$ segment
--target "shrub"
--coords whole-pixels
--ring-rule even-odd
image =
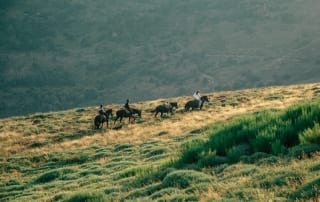
[[[181,162],[190,164],[194,164],[198,163],[199,166],[213,166],[216,162],[214,156],[225,156],[233,163],[238,162],[240,159],[245,160],[244,156],[248,156],[254,153],[259,152],[276,155],[282,155],[287,154],[288,149],[296,146],[304,142],[308,143],[319,144],[320,140],[320,108],[318,103],[309,103],[291,107],[283,112],[271,110],[264,111],[250,115],[242,116],[233,120],[228,123],[219,123],[224,127],[209,127],[208,130],[211,134],[207,142],[190,142],[185,148],[182,153]],[[316,151],[315,146],[311,147],[308,153]],[[213,151],[215,155],[209,153]]]
[[[320,144],[320,124],[316,122],[312,128],[308,128],[303,131],[299,134],[299,139],[301,143],[307,143],[316,144]]]
[[[180,161],[182,163],[190,164],[198,162],[198,159],[199,161],[201,154],[202,149],[203,151],[203,143],[204,141],[200,139],[193,139],[192,141],[188,142],[182,146],[183,148],[182,155]]]
[[[251,152],[250,149],[250,145],[246,144],[239,144],[241,145],[236,145],[229,150],[227,154],[227,156],[231,162],[237,162],[239,161],[241,156],[249,154]]]
[[[275,155],[277,155],[285,153],[287,150],[285,146],[280,143],[282,142],[278,139],[276,140],[271,145],[271,153]]]

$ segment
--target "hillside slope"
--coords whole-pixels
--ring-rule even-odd
[[[0,119],[0,200],[23,201],[29,200],[46,201],[64,201],[85,200],[102,201],[131,199],[135,200],[151,201],[156,199],[168,201],[173,200],[198,200],[202,201],[223,199],[231,197],[235,200],[254,200],[263,201],[271,198],[278,201],[286,201],[285,196],[280,196],[273,191],[277,186],[281,186],[281,193],[285,193],[301,185],[308,191],[308,182],[312,186],[317,183],[316,172],[319,168],[317,155],[311,159],[293,160],[288,160],[276,157],[268,158],[258,164],[249,164],[241,163],[233,165],[224,165],[199,171],[194,170],[188,167],[176,170],[172,168],[161,170],[161,166],[167,165],[180,155],[181,149],[186,142],[196,138],[207,139],[207,128],[219,122],[229,122],[235,117],[245,114],[253,114],[267,109],[280,110],[298,103],[308,102],[320,99],[320,82],[301,85],[278,86],[232,91],[217,92],[208,94],[210,102],[205,104],[203,109],[184,113],[183,106],[191,97],[178,97],[133,103],[134,107],[142,110],[142,118],[138,118],[135,123],[129,124],[126,118],[120,130],[104,129],[96,130],[92,128],[92,121],[97,112],[96,107],[80,108],[63,111],[36,114]],[[151,112],[157,105],[173,101],[178,102],[179,107],[173,115],[166,115],[162,118],[155,118]],[[260,185],[265,188],[257,188],[257,182],[251,183],[249,175],[254,179],[263,179]],[[115,111],[123,106],[117,105],[105,105]],[[161,176],[168,176],[161,182],[155,182]],[[309,193],[311,197],[318,193],[316,189],[315,192]],[[238,190],[240,180],[244,185]],[[301,179],[298,173],[308,177]],[[254,187],[245,187],[248,182]],[[273,179],[269,173],[276,173]],[[306,174],[308,169],[312,172]],[[217,181],[212,185],[212,180]]]
[[[24,2],[13,0],[0,2],[0,67],[0,117],[73,108],[106,103],[121,103],[127,98],[137,101],[187,95],[197,89],[205,92],[249,88],[262,86],[295,84],[319,81],[319,55],[320,41],[318,37],[320,32],[318,8],[320,4],[317,0],[303,2],[299,0],[267,1],[246,0],[240,2],[236,0],[205,0],[149,1],[141,0],[133,2],[127,1],[98,0],[93,2],[84,0],[64,1],[49,1],[31,0]]]

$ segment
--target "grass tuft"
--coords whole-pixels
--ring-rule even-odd
[[[81,193],[77,193],[65,198],[64,202],[103,202],[107,201],[107,197],[102,193],[94,193],[88,192],[85,192]]]

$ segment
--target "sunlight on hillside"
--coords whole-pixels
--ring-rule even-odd
[[[209,150],[207,156],[202,156],[200,165],[209,165],[197,168],[195,164],[189,163],[185,167],[173,166],[173,162],[179,157],[191,162],[195,161],[194,151],[198,147],[191,147],[189,159],[181,154],[184,148],[195,140],[200,142],[208,140],[211,128],[232,122],[237,116],[251,114],[258,117],[259,112],[269,109],[274,112],[301,103],[319,100],[320,82],[302,85],[278,86],[243,90],[208,93],[209,101],[205,103],[203,109],[185,112],[183,105],[193,97],[178,97],[134,103],[130,106],[142,110],[142,117],[130,123],[127,117],[120,123],[114,123],[114,116],[109,123],[109,128],[95,129],[92,122],[97,113],[96,106],[47,113],[43,113],[0,119],[0,188],[5,190],[0,196],[0,200],[16,198],[21,201],[28,201],[32,198],[39,201],[76,201],[82,199],[86,201],[119,201],[137,199],[144,201],[159,199],[166,201],[194,201],[223,200],[227,198],[261,201],[271,200],[286,201],[285,198],[275,193],[275,189],[287,196],[311,199],[318,196],[316,173],[320,168],[318,152],[309,156],[290,159],[258,153],[246,158],[257,159],[255,163],[225,163],[226,157],[211,158],[215,153]],[[155,117],[154,108],[168,102],[178,102],[178,107],[174,112]],[[123,106],[119,105],[105,105],[105,107],[113,110],[113,114]],[[318,150],[316,146],[305,147],[311,151]],[[311,132],[305,132],[306,138],[316,130],[318,126]],[[33,195],[26,195],[24,190],[28,191],[32,190]],[[259,155],[266,156],[260,159]],[[207,151],[200,152],[201,155]]]
[[[108,130],[105,126],[102,130],[93,130],[93,119],[97,112],[95,107],[84,108],[83,110],[72,110],[42,114],[37,114],[24,117],[15,117],[0,120],[2,125],[0,132],[2,154],[5,156],[11,153],[21,153],[46,152],[57,151],[66,149],[86,147],[94,144],[141,143],[150,140],[169,141],[173,138],[218,121],[224,121],[237,115],[258,111],[263,109],[272,108],[281,109],[301,101],[317,98],[318,94],[313,91],[320,88],[320,84],[316,83],[312,84],[268,87],[236,91],[228,91],[212,93],[208,94],[210,102],[205,104],[203,109],[190,112],[184,112],[184,105],[192,97],[180,97],[135,103],[131,106],[142,110],[142,118],[136,120],[136,123],[128,123],[127,117],[122,121],[123,127],[119,130],[115,130],[109,129],[114,127],[113,120],[110,120],[110,127]],[[154,117],[154,113],[149,112],[156,107],[169,101],[177,101],[179,106],[173,115],[169,114],[165,114],[164,118],[159,117]],[[54,141],[60,136],[73,136],[67,141]],[[114,112],[122,107],[117,105],[106,105],[105,108],[112,108]],[[37,142],[42,145],[40,149],[31,147],[32,142]],[[223,107],[220,97],[223,97],[225,105]]]

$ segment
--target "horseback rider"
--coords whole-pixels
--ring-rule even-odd
[[[127,99],[125,104],[124,107],[132,116],[132,111],[129,105],[129,99]]]
[[[99,116],[100,115],[104,115],[105,111],[103,107],[103,105],[100,105],[98,109]]]
[[[199,90],[197,90],[193,95],[193,96],[195,100],[198,104],[198,107],[202,106],[201,105],[201,96]]]

